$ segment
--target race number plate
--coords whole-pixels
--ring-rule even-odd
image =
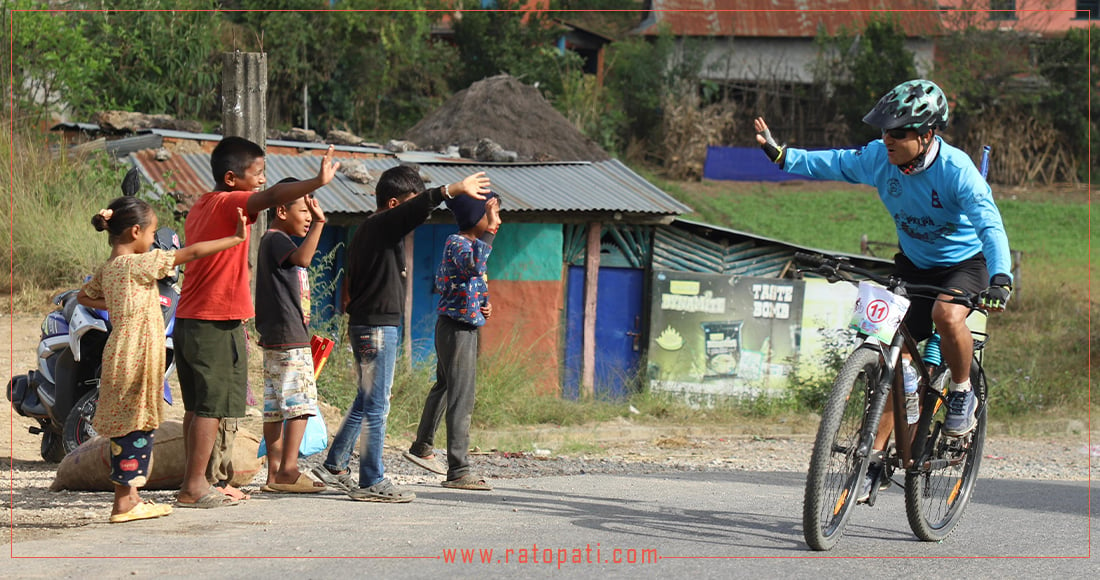
[[[862,333],[875,338],[887,344],[891,342],[909,307],[910,301],[906,298],[895,294],[883,287],[867,281],[861,281],[859,285],[858,296],[850,326]]]

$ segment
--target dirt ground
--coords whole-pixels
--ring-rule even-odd
[[[493,434],[487,438],[504,440],[517,435],[543,442],[534,449],[474,452],[475,466],[490,478],[534,477],[583,473],[645,473],[691,471],[780,471],[804,474],[813,436],[813,418],[802,421],[763,421],[733,426],[636,425],[626,420],[571,431],[547,425]],[[57,467],[40,459],[39,436],[26,431],[37,422],[14,413],[5,397],[0,425],[0,445],[0,471],[10,473],[11,522],[15,525],[7,540],[21,541],[64,534],[66,529],[90,525],[105,525],[111,497],[107,492],[49,492]],[[1006,435],[1019,431],[992,424],[980,477],[1065,480],[1088,478],[1090,456],[1100,456],[1100,445],[1090,447],[1088,428],[1082,421],[1055,422],[1033,431],[1027,438]],[[10,336],[10,348],[0,349],[0,368],[8,372],[3,381],[34,367],[42,313],[10,315],[0,315],[0,332]],[[401,450],[387,442],[386,471],[398,484],[424,483],[424,473],[400,459]],[[330,407],[322,409],[329,427],[340,424],[341,410]],[[171,491],[143,492],[145,496],[159,502],[172,502]],[[257,413],[241,426],[259,435],[261,423]],[[586,441],[582,451],[567,452],[569,442]],[[169,408],[170,419],[182,416],[181,404]],[[262,472],[245,491],[255,492],[264,477]],[[320,453],[303,461],[306,467],[319,460]]]

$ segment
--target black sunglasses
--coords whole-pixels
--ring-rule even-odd
[[[896,140],[900,140],[908,138],[911,129],[892,129],[890,130],[882,130],[882,135],[887,137],[887,135]]]

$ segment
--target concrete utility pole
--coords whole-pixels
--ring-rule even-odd
[[[236,51],[223,54],[222,95],[222,114],[223,136],[238,136],[251,140],[266,149],[266,111],[267,65],[266,53],[244,53]],[[259,240],[266,230],[267,223],[266,212],[261,212],[252,228],[250,239],[249,257],[250,269],[257,263]],[[255,277],[251,281],[253,296],[255,292]]]

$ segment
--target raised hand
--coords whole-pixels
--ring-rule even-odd
[[[756,139],[770,160],[778,164],[782,163],[783,148],[776,143],[769,130],[763,117],[757,117],[754,121],[754,128],[756,132]]]
[[[307,206],[315,223],[325,223],[326,219],[325,215],[319,204],[319,203],[315,196],[309,195],[306,199]]]
[[[464,194],[479,200],[485,200],[485,194],[490,193],[490,179],[485,175],[485,171],[469,175],[457,184],[456,191],[451,191],[451,195]]]
[[[321,166],[318,173],[318,177],[322,185],[328,184],[334,177],[336,172],[340,166],[339,162],[333,162],[334,146],[330,145],[326,153],[323,157],[321,162]]]
[[[248,217],[242,208],[238,207],[237,209],[238,215],[238,219],[236,231],[234,236],[238,241],[238,243],[245,240],[247,229],[247,221]]]
[[[502,222],[499,212],[500,212],[500,201],[499,197],[493,197],[488,200],[485,205],[486,210],[486,214],[488,218],[488,229],[494,231],[499,227]]]

